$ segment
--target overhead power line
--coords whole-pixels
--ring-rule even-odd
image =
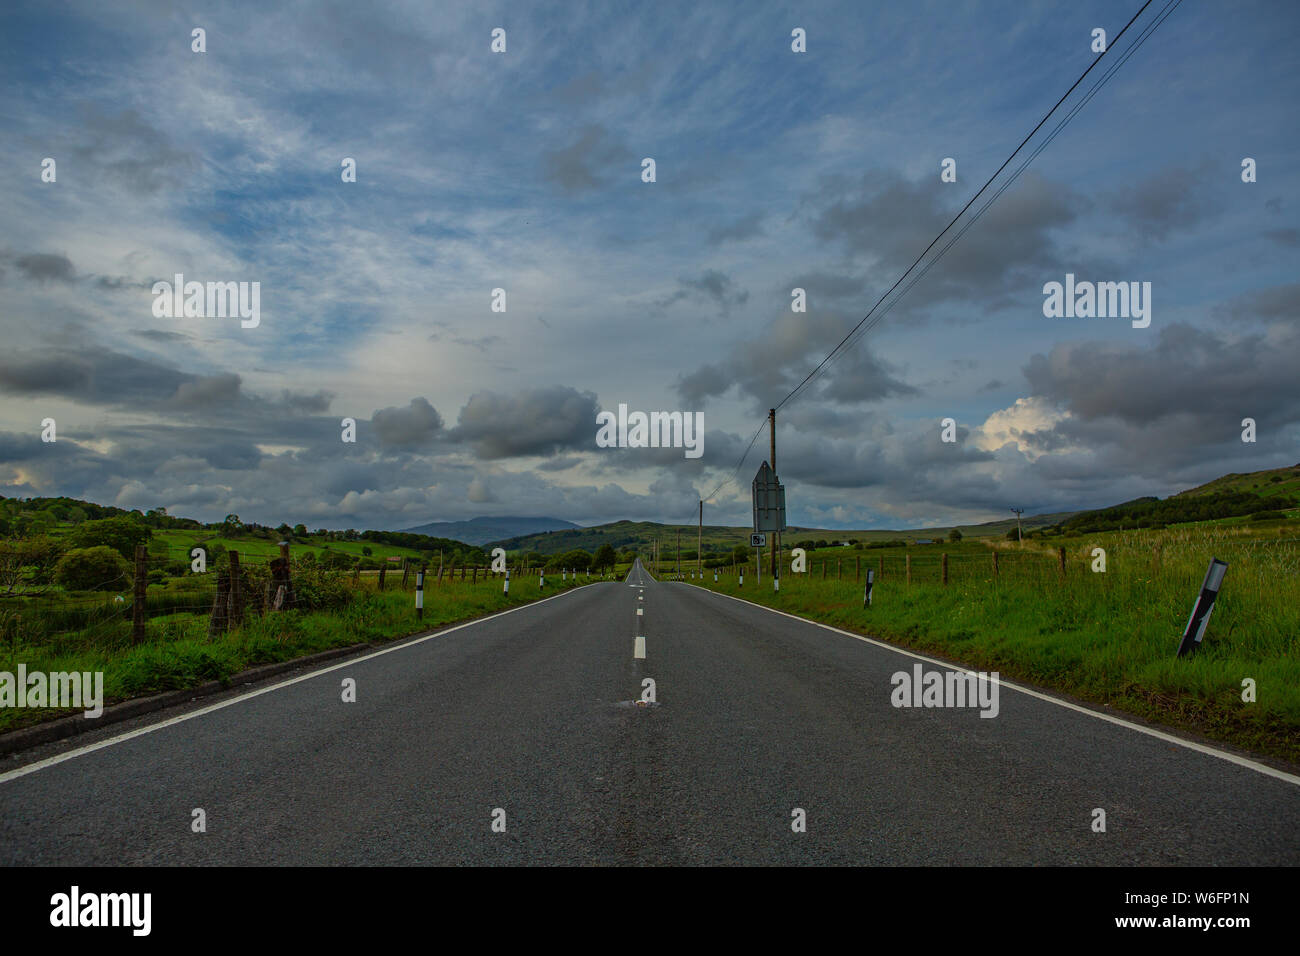
[[[1113,62],[1102,76],[1068,112],[1046,138],[1036,146],[1014,172],[911,280],[886,308],[881,311],[881,306],[908,278],[913,271],[1008,167],[1023,149],[1141,16],[1154,0],[1147,0],[1119,32],[1017,146],[1008,157],[877,301],[867,313],[813,369],[774,407],[779,410],[800,395],[821,373],[861,340],[942,257],[1015,181],[1028,166],[1058,135],[1183,0],[1170,0],[1150,24],[1143,29],[1136,40]],[[732,473],[720,483],[703,501],[710,501],[728,484],[735,479],[767,422],[766,417],[754,434]]]

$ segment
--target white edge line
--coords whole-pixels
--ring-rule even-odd
[[[645,637],[639,635],[635,637],[634,646],[634,659],[645,659],[646,653]]]
[[[271,685],[183,714],[17,768],[0,774],[0,784],[75,758],[224,708],[331,672],[353,666],[381,656],[408,648],[462,629],[484,623],[511,613],[531,608],[579,591],[590,585],[583,584],[552,596],[533,601],[415,638],[401,641],[390,646]]]
[[[999,677],[994,683],[1059,706],[1109,722],[1194,751],[1215,757],[1300,787],[1300,777],[1243,757],[1101,712],[1028,688],[1011,683]],[[970,668],[959,666],[922,655],[896,646],[826,624],[729,595],[696,586],[699,591],[743,603],[845,636],[949,670],[970,672]]]

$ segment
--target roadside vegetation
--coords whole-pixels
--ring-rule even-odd
[[[859,633],[871,635],[978,669],[1058,691],[1300,764],[1300,521],[1290,518],[1255,520],[1245,517],[1159,529],[1072,535],[1038,534],[1020,544],[1002,539],[963,540],[878,549],[818,548],[808,553],[808,573],[792,574],[788,549],[783,559],[780,593],[773,593],[766,554],[759,584],[753,551],[749,550],[743,589],[734,568],[722,567],[716,585],[711,571],[693,583]],[[1212,556],[1230,565],[1199,652],[1181,659],[1174,656]],[[866,570],[877,571],[870,608],[862,607]],[[1094,571],[1096,547],[1105,550],[1105,571]],[[941,581],[943,554],[948,554],[949,584]],[[1254,702],[1243,700],[1248,681],[1254,681]],[[1066,549],[1066,571],[1059,570],[1061,547]],[[905,568],[911,556],[911,584]]]

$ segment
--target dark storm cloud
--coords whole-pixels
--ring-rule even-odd
[[[1290,283],[1251,291],[1214,307],[1211,314],[1217,318],[1270,321],[1300,318],[1300,283]]]
[[[595,450],[596,418],[599,407],[595,395],[565,386],[549,386],[507,394],[485,391],[473,394],[459,413],[457,424],[448,434],[452,441],[470,445],[479,458],[490,460],[526,456],[550,456],[565,450]]]
[[[13,261],[18,269],[30,279],[43,282],[51,281],[72,282],[76,274],[73,264],[66,256],[58,254],[35,253],[19,257]]]
[[[65,349],[49,349],[35,352],[21,351],[0,355],[0,391],[16,394],[51,394],[90,404],[130,405],[140,403],[155,404],[175,395],[179,387],[198,378],[147,360],[124,354],[86,348],[81,350]]]
[[[232,373],[222,373],[214,376],[198,376],[179,385],[170,400],[172,404],[181,407],[209,407],[216,404],[227,404],[239,399],[242,377]]]
[[[1178,323],[1162,329],[1152,348],[1104,343],[1074,343],[1055,346],[1048,355],[1034,355],[1023,369],[1033,395],[1047,398],[1083,420],[1114,418],[1135,425],[1148,425],[1172,416],[1190,416],[1208,429],[1217,430],[1225,419],[1268,414],[1287,422],[1300,420],[1300,375],[1296,375],[1295,356],[1300,353],[1300,330],[1290,329],[1274,339],[1259,334],[1232,338]]]
[[[137,111],[128,109],[114,114],[101,112],[97,107],[89,104],[82,107],[76,139],[69,144],[77,163],[136,194],[145,195],[180,186],[198,164],[193,153],[173,146],[166,134],[149,123]]]
[[[1189,229],[1201,223],[1213,210],[1207,187],[1212,170],[1206,163],[1194,168],[1178,166],[1168,167],[1130,186],[1122,187],[1111,195],[1109,201],[1110,212],[1126,223],[1142,239],[1164,240],[1174,231]]]
[[[760,333],[742,341],[725,360],[701,367],[678,378],[677,391],[683,401],[697,406],[734,386],[761,405],[778,399],[797,386],[857,321],[831,309],[803,313],[783,312]],[[813,387],[812,395],[824,400],[845,403],[877,400],[894,395],[914,394],[914,387],[896,377],[894,368],[873,353],[867,343],[858,343],[826,370]]]
[[[441,416],[425,398],[418,397],[411,400],[407,408],[390,407],[376,411],[372,417],[372,426],[384,448],[414,448],[428,445],[442,430],[444,422]]]
[[[1032,170],[1024,174],[918,284],[903,302],[906,309],[945,301],[978,302],[985,311],[1005,304],[1008,296],[1019,299],[1041,287],[1041,274],[1059,271],[1067,263],[1054,233],[1074,222],[1087,206],[1087,201],[1068,186],[1050,181]],[[881,280],[880,293],[897,279],[950,221],[958,207],[928,181],[910,182],[893,171],[870,171],[856,186],[841,177],[831,177],[804,200],[810,209],[812,233],[824,242],[840,244],[847,252],[859,256]],[[1083,265],[1072,259],[1071,267]]]

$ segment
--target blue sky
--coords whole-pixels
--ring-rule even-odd
[[[691,521],[699,498],[728,476],[761,418],[840,340],[1093,59],[1092,29],[1114,36],[1140,5],[1134,2],[833,4],[222,4],[203,11],[145,3],[10,4],[0,16],[3,233],[0,237],[0,495],[72,495],[125,507],[332,527],[396,527],[483,514],[546,514],[586,523],[621,519]],[[1165,495],[1216,476],[1300,461],[1296,144],[1298,7],[1288,2],[1218,5],[1185,0],[1026,172],[860,344],[779,416],[778,460],[794,524],[833,527],[909,527],[1105,505],[1146,494]],[[705,453],[595,447],[595,412],[618,408],[704,411]],[[1070,272],[1083,280],[1152,282],[1152,321],[1044,318],[1042,285]],[[153,317],[151,283],[180,272],[188,279],[261,282],[261,321]],[[705,510],[709,523],[748,523],[748,481],[766,449],[766,440]],[[808,312],[791,312],[791,288],[807,289]],[[957,159],[957,183],[940,182],[942,158]],[[958,422],[959,442],[940,441],[942,418]],[[1258,182],[1241,182],[1242,157],[1257,160]],[[1258,421],[1258,442],[1240,441],[1243,417]],[[358,421],[356,444],[340,441],[342,418]],[[341,182],[342,158],[356,158],[357,182]],[[790,51],[793,28],[807,30],[807,53]],[[39,440],[44,418],[57,420],[58,442]],[[507,312],[489,310],[495,287],[507,289]],[[642,158],[655,158],[657,182],[641,182]],[[43,158],[57,160],[57,182],[41,182]],[[495,27],[506,29],[507,52],[490,52]],[[193,28],[206,30],[206,53],[191,52]],[[1129,48],[1126,35],[1097,70]]]

